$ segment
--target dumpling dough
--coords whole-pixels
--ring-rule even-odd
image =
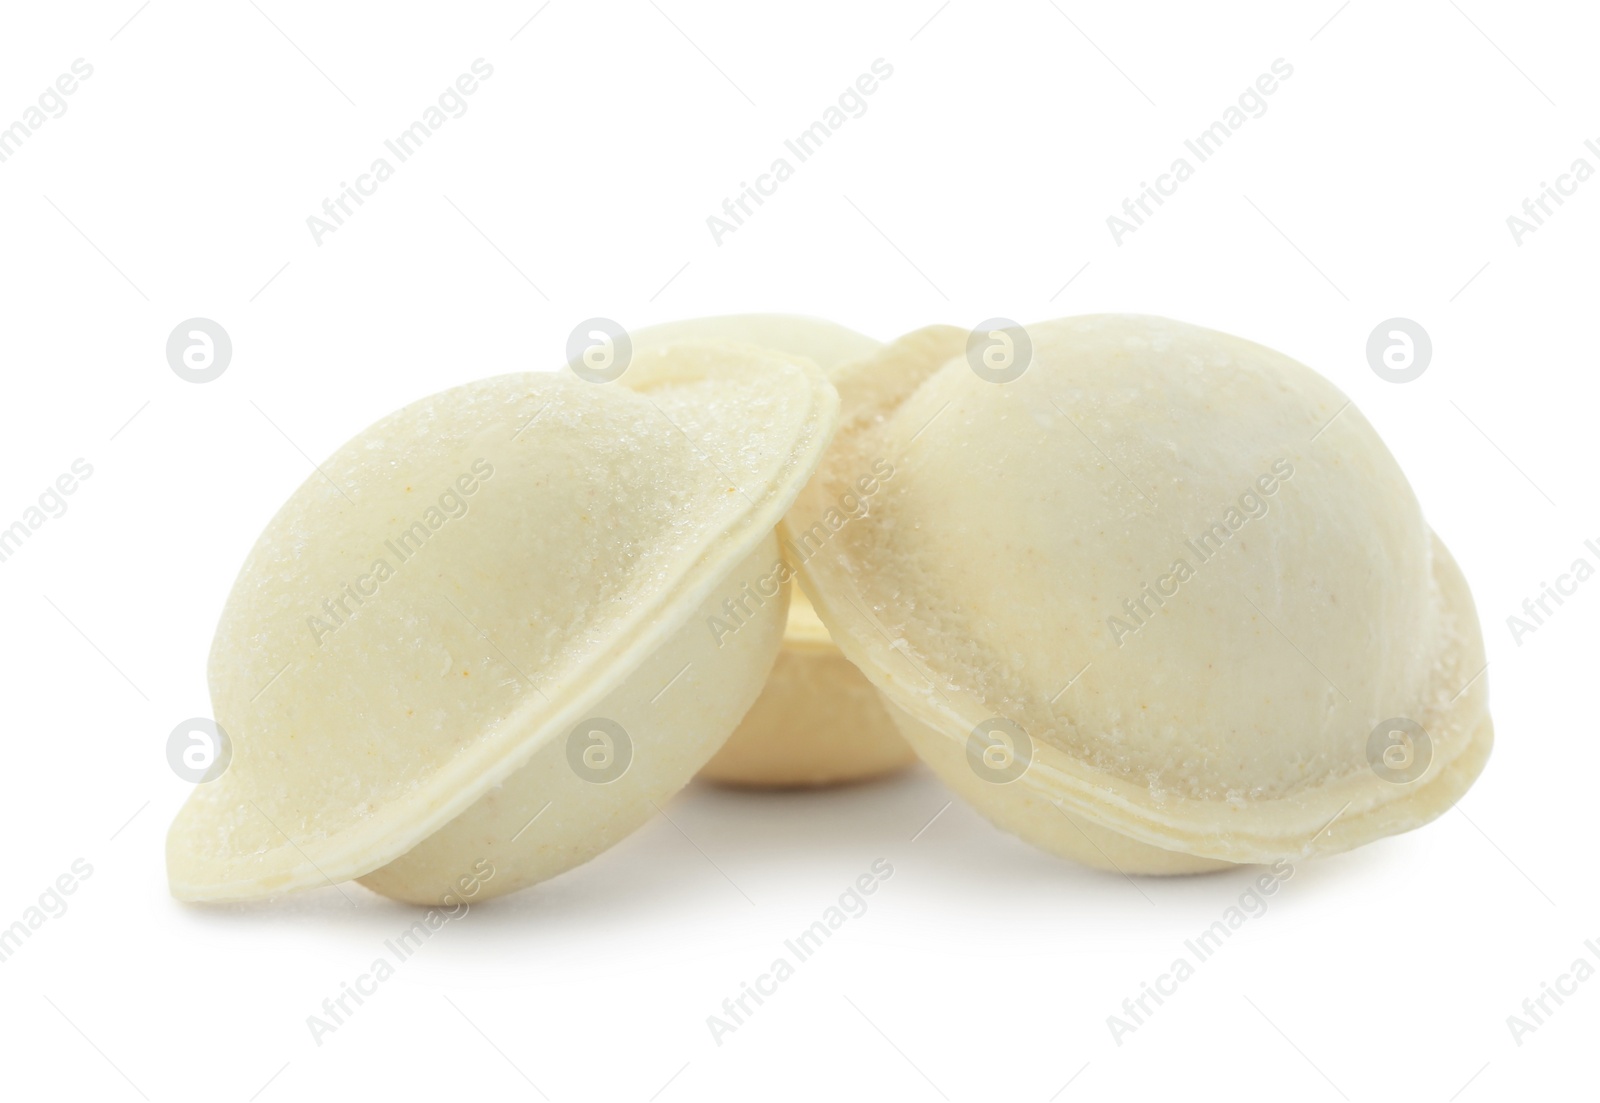
[[[862,472],[887,461],[895,472],[864,518],[851,521],[800,564],[801,581],[835,640],[890,701],[904,736],[945,781],[999,825],[1055,853],[1128,872],[1177,873],[1340,851],[1428,822],[1458,799],[1481,771],[1492,743],[1481,635],[1466,581],[1426,522],[1406,479],[1370,425],[1329,382],[1282,354],[1225,334],[1153,316],[1084,316],[1028,326],[1033,360],[1018,379],[996,385],[968,366],[965,331],[940,326],[915,333],[834,375],[844,407],[837,439],[781,528],[788,544],[804,543],[811,518]]]
[[[781,648],[762,692],[731,736],[701,771],[701,776],[723,784],[748,787],[791,788],[819,786],[865,780],[895,772],[915,761],[915,754],[900,735],[877,690],[838,649],[799,588],[790,586],[790,605]]]
[[[184,900],[247,900],[361,877],[377,891],[419,903],[498,895],[554,875],[594,855],[643,823],[706,762],[757,696],[779,646],[785,605],[775,600],[720,647],[705,626],[735,580],[779,559],[773,528],[819,460],[837,419],[837,394],[808,361],[715,344],[681,344],[664,354],[640,354],[618,383],[590,384],[569,373],[505,375],[445,391],[396,412],[347,442],[281,507],[251,551],[226,603],[208,664],[215,719],[232,738],[233,762],[219,780],[197,787],[168,834],[171,891]]]
[[[772,788],[818,786],[863,780],[898,771],[916,760],[913,752],[899,734],[872,684],[839,652],[803,594],[787,584],[782,588],[792,592],[782,648],[764,691],[725,744],[700,772],[703,777],[728,785]],[[843,364],[881,349],[882,343],[831,322],[804,316],[750,314],[696,319],[650,327],[632,335],[635,349],[659,349],[679,340],[720,340],[738,342],[805,358],[832,374]]]

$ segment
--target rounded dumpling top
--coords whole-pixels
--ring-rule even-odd
[[[1148,844],[1234,862],[1303,851],[1333,815],[1358,825],[1320,838],[1318,847],[1350,845],[1395,828],[1391,805],[1428,788],[1432,805],[1465,790],[1488,748],[1481,682],[1466,692],[1482,661],[1475,615],[1453,564],[1427,528],[1409,484],[1370,425],[1329,382],[1284,355],[1228,335],[1153,316],[1087,316],[1027,326],[1032,360],[1011,382],[993,383],[968,363],[966,332],[941,326],[916,333],[835,375],[844,406],[840,432],[821,469],[786,518],[784,532],[819,613],[844,651],[910,716],[959,740],[997,719],[1023,732],[1032,759],[1022,781],[1049,799],[1070,799],[1099,824]],[[1408,788],[1375,772],[1368,747],[1375,726],[1399,716],[1427,729],[1429,772]],[[877,484],[860,515],[836,508],[866,480]]]
[[[822,454],[834,425],[838,397],[814,364],[777,354],[704,342],[638,354],[618,384],[588,384],[569,373],[505,375],[454,388],[405,407],[345,443],[279,510],[250,552],[224,608],[208,666],[216,719],[232,740],[234,761],[220,780],[198,787],[169,833],[169,870],[177,895],[238,895],[240,885],[275,891],[301,887],[310,863],[317,883],[362,875],[407,851],[517,769],[542,739],[572,723],[678,628],[721,579],[767,536]]]
[[[751,345],[809,359],[830,374],[844,363],[869,354],[882,347],[881,342],[825,319],[802,315],[752,313],[716,316],[663,323],[642,329],[631,335],[634,348],[647,351],[664,347],[678,341],[724,341]]]

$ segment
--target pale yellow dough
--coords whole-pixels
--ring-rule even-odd
[[[907,739],[942,778],[996,823],[1045,849],[1098,866],[1131,872],[1178,873],[1341,851],[1425,823],[1453,805],[1482,770],[1492,741],[1481,635],[1465,579],[1426,523],[1406,479],[1370,425],[1329,382],[1280,353],[1228,335],[1152,316],[1084,316],[1028,326],[1033,360],[1019,378],[1000,385],[979,377],[966,360],[967,332],[942,326],[920,331],[834,374],[844,408],[835,444],[780,528],[788,546],[815,547],[800,566],[801,581],[836,642],[886,696]],[[1385,776],[1368,755],[1371,732],[1398,717],[1418,723],[1427,735],[1409,750],[1428,766],[1413,780]],[[894,471],[864,516],[828,534],[814,520],[865,471],[886,463]],[[1026,737],[995,738],[1007,723]],[[1014,778],[993,767],[1024,765]]]
[[[770,601],[737,635],[718,644],[705,621],[746,575],[779,558],[773,528],[817,463],[835,425],[838,398],[818,367],[800,359],[708,342],[637,354],[619,383],[590,384],[567,372],[500,376],[443,392],[393,413],[344,445],[281,507],[248,556],[222,614],[208,668],[216,720],[233,740],[233,762],[219,780],[198,786],[168,832],[168,872],[173,895],[195,901],[248,900],[358,878],[387,895],[422,903],[483,899],[534,883],[578,864],[635,829],[706,762],[757,696],[780,644],[786,602]],[[589,733],[596,717],[622,725],[632,756],[621,776],[598,781],[576,769],[567,744],[602,747]]]
[[[781,650],[764,691],[731,736],[700,772],[703,777],[728,785],[775,788],[817,786],[863,780],[894,772],[915,761],[915,754],[899,734],[875,688],[836,648],[802,592],[793,591]],[[834,323],[805,316],[752,314],[695,319],[650,327],[632,335],[635,349],[654,350],[680,340],[719,340],[739,342],[809,359],[831,374],[846,363],[879,350],[882,343]]]

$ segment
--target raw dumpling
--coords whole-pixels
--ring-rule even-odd
[[[1326,380],[1280,353],[1228,335],[1153,316],[1089,316],[1036,324],[1009,338],[1032,356],[1011,382],[990,382],[968,358],[968,333],[943,326],[917,332],[835,374],[843,409],[837,439],[781,528],[787,547],[805,549],[800,579],[836,642],[885,695],[908,741],[946,782],[998,824],[1046,849],[1105,868],[1168,874],[1340,851],[1423,824],[1449,808],[1481,772],[1492,742],[1481,635],[1466,580],[1424,519],[1406,478],[1369,423]],[[883,484],[866,515],[829,534],[815,529],[814,517],[873,471]]]
[[[223,612],[208,664],[215,719],[232,740],[232,764],[218,780],[198,786],[168,833],[171,891],[183,900],[246,900],[358,878],[381,893],[421,903],[493,896],[540,881],[582,862],[641,825],[711,757],[760,692],[780,642],[786,603],[774,600],[732,639],[716,641],[707,621],[744,579],[780,562],[773,528],[818,462],[836,424],[837,394],[808,361],[718,344],[680,344],[664,354],[639,354],[618,383],[587,383],[571,373],[505,375],[454,388],[399,410],[347,442],[282,506],[248,556]]]

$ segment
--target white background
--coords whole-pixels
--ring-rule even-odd
[[[6,711],[0,925],[9,924],[80,857],[94,873],[0,971],[5,1091],[23,1097],[276,1100],[479,1095],[500,1099],[1116,1099],[1133,1097],[1450,1100],[1593,1097],[1600,980],[1587,982],[1518,1046],[1506,1021],[1600,937],[1594,846],[1597,579],[1518,645],[1505,620],[1600,538],[1594,466],[1597,179],[1518,245],[1505,220],[1600,137],[1599,23],[1579,5],[1436,0],[1397,4],[1090,5],[1080,0],[764,6],[643,0],[422,6],[124,0],[93,5],[8,5],[0,23],[0,126],[17,118],[79,57],[95,73],[0,169],[0,293],[4,366],[0,523],[10,524],[80,456],[95,473],[0,571]],[[1253,873],[1133,882],[1052,859],[951,805],[930,774],[818,794],[755,796],[694,786],[636,836],[586,867],[450,924],[319,1047],[305,1025],[415,914],[351,884],[261,906],[196,909],[167,897],[162,835],[186,792],[162,752],[174,724],[209,712],[202,667],[221,603],[246,550],[277,505],[345,438],[407,400],[484,374],[558,367],[574,324],[600,314],[629,325],[746,309],[816,313],[885,339],[922,324],[1133,309],[1203,323],[1280,348],[1330,377],[1380,429],[1472,583],[1484,625],[1498,741],[1486,773],[1457,809],[1422,830],[1299,868],[1277,897],[1120,1047],[1105,1022],[1243,892]],[[1254,118],[1141,229],[1117,245],[1104,221],[1281,56],[1295,71]],[[895,869],[872,903],[719,1047],[705,1022],[879,857]],[[704,221],[880,57],[895,70],[868,103],[737,232],[716,245]],[[305,221],[481,56],[495,71],[454,118],[339,230],[316,245]],[[227,327],[235,357],[215,383],[180,381],[164,359],[168,332],[195,315]],[[1367,334],[1394,315],[1427,327],[1435,359],[1415,383],[1384,382],[1366,363]]]

